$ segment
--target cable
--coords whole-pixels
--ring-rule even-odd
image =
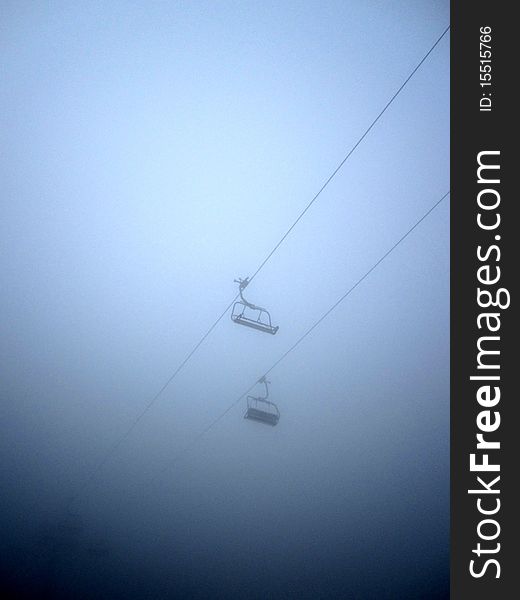
[[[135,428],[142,419],[149,411],[161,395],[194,354],[200,346],[211,333],[217,325],[226,314],[237,299],[239,295],[238,293],[233,300],[220,315],[202,337],[161,388],[137,416],[128,428],[106,452],[100,461],[96,466],[83,486],[86,487],[91,483],[122,444],[130,435]],[[69,506],[79,497],[79,493],[76,493],[69,502]]]
[[[390,99],[384,107],[357,141],[311,200],[263,261],[255,272],[249,279],[250,283],[270,259],[305,214],[310,208],[357,148],[404,88],[449,30],[451,26],[448,26],[421,60]]]
[[[450,29],[449,24],[432,46],[415,67],[361,136],[355,143],[319,190],[276,244],[249,279],[249,284],[263,268],[314,203],[376,124],[412,78]],[[188,354],[165,383],[139,414],[129,427],[106,452],[88,479],[86,485],[90,483],[134,430],[137,425],[149,411],[158,399],[203,343],[230,309],[238,297],[238,293],[234,298]]]
[[[275,361],[263,375],[266,376],[276,368],[292,351],[350,295],[381,263],[416,229],[435,209],[450,194],[449,190],[417,220],[398,241],[393,244],[391,248],[382,255],[371,267],[304,333],[300,336],[294,344]],[[203,430],[197,435],[190,445],[186,447],[179,453],[175,459],[164,468],[161,473],[165,472],[175,464],[194,447],[196,443],[233,409],[257,384],[258,379]]]

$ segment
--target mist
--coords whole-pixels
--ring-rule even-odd
[[[449,37],[445,37],[244,292],[249,301],[268,309],[278,332],[273,336],[232,322],[227,313],[127,436],[134,422],[239,291],[234,279],[251,276],[449,23],[449,2],[76,2],[24,3],[3,1],[0,8],[0,131],[2,136],[0,246],[1,307],[0,358],[0,569],[6,598],[248,598],[444,598],[449,590],[449,198],[442,203],[325,319],[268,374],[270,397],[281,413],[275,428],[244,418],[246,399],[240,397],[449,189]]]

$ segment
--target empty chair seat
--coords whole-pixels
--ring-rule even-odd
[[[247,396],[247,409],[244,418],[253,420],[274,426],[278,423],[280,416],[279,410],[275,403],[269,401],[261,397]]]
[[[274,413],[264,411],[253,408],[248,408],[245,415],[245,418],[258,421],[267,424],[274,426],[278,423],[279,415]]]
[[[269,313],[264,309],[257,307],[254,309],[241,302],[236,302],[233,307],[231,318],[234,322],[243,325],[274,335],[278,331],[279,327],[277,326],[272,326]]]

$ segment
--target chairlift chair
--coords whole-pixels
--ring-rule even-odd
[[[265,384],[265,396],[256,397],[252,396],[247,396],[247,407],[244,418],[256,421],[273,426],[277,425],[280,417],[280,413],[276,404],[268,400],[269,392],[266,378],[264,376],[258,381]]]
[[[268,311],[264,308],[255,305],[247,301],[243,296],[243,291],[249,282],[249,278],[241,279],[235,280],[239,285],[240,300],[235,302],[232,309],[231,318],[233,322],[253,328],[263,332],[269,333],[273,335],[278,331],[279,327],[271,325],[271,317]]]

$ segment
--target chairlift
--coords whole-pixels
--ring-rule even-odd
[[[239,279],[234,281],[239,284],[239,288],[240,300],[234,303],[231,316],[233,322],[253,328],[263,332],[269,333],[273,335],[278,331],[279,327],[271,325],[271,317],[268,311],[264,308],[255,305],[247,301],[243,296],[243,291],[249,283],[249,278]]]
[[[255,397],[251,396],[247,396],[247,407],[244,418],[253,420],[273,426],[277,425],[280,417],[280,413],[276,404],[267,400],[269,393],[266,377],[264,376],[257,382],[265,384],[265,396]]]

